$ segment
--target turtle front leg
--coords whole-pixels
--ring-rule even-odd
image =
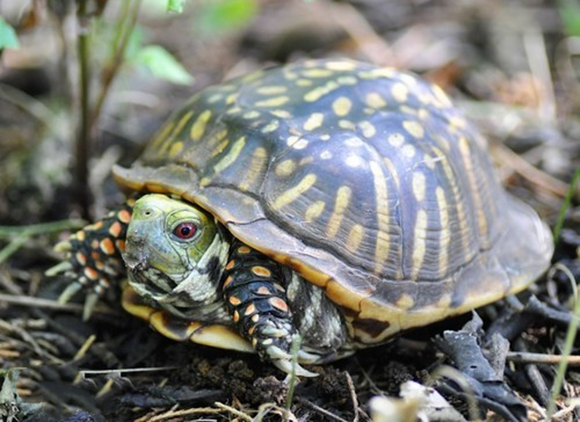
[[[88,291],[83,314],[83,319],[88,319],[99,297],[103,296],[112,283],[123,277],[126,273],[122,254],[125,248],[125,239],[128,225],[131,217],[134,200],[128,200],[118,209],[110,212],[105,218],[83,228],[55,246],[56,252],[65,252],[67,256],[66,260],[47,271],[47,275],[52,276],[62,272],[73,281],[60,295],[59,302],[65,303],[77,292],[84,289]]]
[[[234,322],[238,330],[245,338],[249,340],[262,359],[268,360],[284,372],[293,373],[292,354],[292,343],[298,338],[298,330],[294,323],[286,295],[286,287],[291,278],[290,270],[269,259],[259,252],[235,240],[229,260],[225,268],[223,287],[224,299]],[[317,357],[301,350],[297,353],[299,361],[316,361]],[[297,375],[310,377],[318,375],[297,365],[294,370]]]

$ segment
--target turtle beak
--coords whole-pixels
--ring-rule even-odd
[[[146,238],[140,234],[141,230],[138,228],[132,227],[128,233],[126,247],[123,258],[129,271],[144,271],[148,266],[148,259],[146,251]]]

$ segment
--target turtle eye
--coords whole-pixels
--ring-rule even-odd
[[[194,223],[190,222],[184,222],[177,225],[173,231],[174,235],[178,238],[182,240],[188,240],[194,237],[197,231],[197,227]]]

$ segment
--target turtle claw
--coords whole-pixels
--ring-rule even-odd
[[[81,283],[77,282],[72,282],[74,283],[69,284],[66,288],[60,295],[58,299],[58,303],[61,304],[65,304],[70,301],[71,298],[79,291],[84,287]],[[53,269],[54,267],[49,270],[49,271]]]
[[[89,292],[86,297],[83,310],[83,321],[88,321],[90,318],[97,304],[99,299],[99,295],[96,292],[92,291],[94,292]]]
[[[273,360],[272,363],[279,369],[288,374],[287,381],[290,376],[294,375],[304,377],[315,377],[319,376],[319,374],[309,371],[304,368],[299,364],[293,364],[291,360],[282,359],[284,360]]]
[[[299,350],[298,353],[298,360],[303,363],[313,364],[318,363],[319,363],[321,358],[320,355],[315,354],[307,352],[303,350]]]
[[[49,277],[52,277],[58,274],[65,273],[70,271],[74,269],[74,266],[68,261],[63,261],[58,264],[50,268],[45,271],[45,275]]]
[[[71,252],[73,249],[73,245],[70,240],[65,240],[58,243],[54,246],[54,251],[61,253]]]

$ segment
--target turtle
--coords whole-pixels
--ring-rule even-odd
[[[494,172],[484,136],[457,109],[442,89],[409,72],[345,59],[310,59],[262,70],[199,91],[161,127],[132,167],[114,166],[113,177],[129,199],[103,219],[75,233],[57,249],[68,252],[65,272],[73,278],[60,299],[67,300],[80,289],[87,291],[87,303],[93,303],[113,286],[123,284],[122,307],[171,339],[254,353],[287,373],[315,376],[305,365],[326,363],[352,354],[358,349],[380,344],[408,330],[458,315],[524,290],[548,268],[554,248],[549,228],[531,207],[505,191]]]

